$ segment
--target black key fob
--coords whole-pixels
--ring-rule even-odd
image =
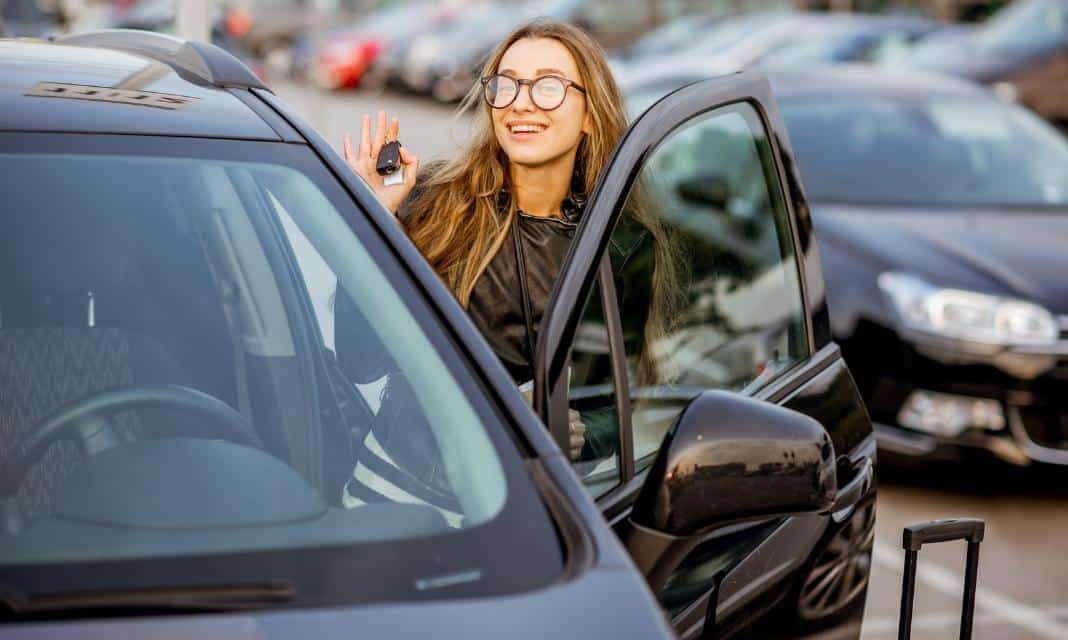
[[[399,141],[392,141],[383,145],[376,162],[376,172],[380,175],[387,176],[392,174],[401,168],[400,155],[400,145]]]

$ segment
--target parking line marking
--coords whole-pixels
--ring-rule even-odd
[[[983,586],[978,586],[976,592],[977,609],[980,605],[987,613],[998,619],[1026,629],[1039,636],[1059,640],[1068,638],[1068,625],[1060,622],[1039,609],[1023,604]],[[961,597],[963,590],[963,580],[962,576],[929,561],[920,561],[917,566],[917,581],[947,595]],[[904,551],[900,550],[888,543],[875,544],[873,559],[878,564],[902,574],[904,563]]]
[[[913,630],[937,630],[955,628],[959,627],[961,614],[959,610],[951,612],[927,614],[913,617]],[[863,637],[872,634],[896,634],[899,623],[899,618],[890,616],[866,618],[863,622]],[[995,614],[976,611],[974,623],[977,627],[992,622],[999,622],[1003,620]],[[1040,611],[1045,615],[1060,616],[1068,613],[1068,607],[1062,606],[1042,607]]]

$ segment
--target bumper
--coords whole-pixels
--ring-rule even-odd
[[[909,458],[963,462],[989,457],[1020,466],[1036,463],[1068,467],[1068,359],[1061,353],[1026,354],[1028,358],[1042,359],[1042,372],[1030,369],[1023,375],[1015,375],[1005,370],[1004,361],[994,362],[961,361],[947,358],[945,352],[933,353],[929,344],[919,346],[883,335],[884,341],[878,345],[869,340],[860,343],[854,340],[844,352],[873,418],[881,450]],[[899,413],[912,393],[922,391],[995,400],[1004,412],[1004,427],[999,429],[968,427],[957,436],[945,436],[905,427],[898,422]]]

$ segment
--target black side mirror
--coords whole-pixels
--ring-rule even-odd
[[[676,184],[676,192],[683,200],[702,206],[708,206],[720,209],[725,209],[730,196],[729,184],[726,178],[716,173],[696,173],[685,177]]]
[[[834,448],[827,431],[815,420],[796,411],[724,391],[707,391],[689,405],[666,436],[633,509],[625,543],[655,591],[695,546],[723,526],[767,518],[826,512],[833,504],[837,489]]]

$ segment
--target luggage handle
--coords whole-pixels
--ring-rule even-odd
[[[919,523],[905,527],[903,534],[903,547],[906,552],[902,588],[902,594],[898,640],[910,640],[918,552],[926,544],[958,540],[968,541],[966,571],[964,584],[960,633],[960,640],[970,640],[972,633],[978,568],[979,548],[985,533],[985,521],[973,518],[953,518]]]

